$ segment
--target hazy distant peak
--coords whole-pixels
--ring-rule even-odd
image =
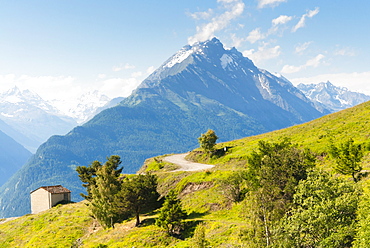
[[[324,108],[329,109],[332,113],[346,108],[352,107],[363,102],[370,100],[370,96],[361,93],[349,91],[346,87],[342,87],[333,85],[330,81],[314,84],[299,84],[297,87],[311,100],[317,105],[323,106]]]

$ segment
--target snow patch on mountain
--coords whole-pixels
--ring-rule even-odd
[[[35,152],[39,145],[47,140],[50,136],[58,134],[64,134],[77,125],[77,123],[71,118],[65,115],[59,110],[48,103],[35,93],[28,90],[21,90],[17,87],[13,87],[13,88],[0,94],[0,119],[10,127],[2,131],[11,137],[30,151]]]
[[[92,118],[96,114],[96,110],[101,108],[109,103],[112,99],[96,90],[94,91],[88,92],[82,95],[79,99],[75,99],[74,101],[56,100],[51,101],[51,104],[55,106],[59,109],[66,115],[76,120],[77,123],[80,124],[85,122]]]
[[[224,70],[229,64],[230,64],[234,61],[233,60],[228,54],[223,54],[221,58],[220,57],[221,63],[221,65]]]
[[[332,84],[332,83],[328,81],[316,84],[300,84],[296,87],[303,92],[308,98],[314,102],[317,107],[322,107],[328,109],[332,112],[339,111],[359,104],[370,100],[370,96],[361,93],[349,91],[346,87],[339,87]]]
[[[182,49],[172,57],[170,61],[169,61],[163,66],[169,68],[170,68],[174,66],[176,64],[178,64],[182,62],[190,56],[194,51],[193,49],[188,50],[186,49]]]

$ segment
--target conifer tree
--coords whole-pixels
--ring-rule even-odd
[[[206,229],[204,224],[202,223],[200,224],[198,224],[194,232],[194,234],[192,240],[192,247],[195,248],[205,248],[209,246],[209,241],[206,239],[205,232]]]
[[[123,180],[121,189],[118,195],[119,203],[120,207],[133,214],[136,218],[136,226],[140,225],[140,220],[139,216],[142,211],[149,211],[155,209],[157,206],[157,201],[159,197],[157,190],[157,176],[150,174],[144,175],[136,175],[131,177],[127,177]]]
[[[182,209],[181,204],[181,202],[177,197],[176,193],[172,190],[168,194],[162,207],[159,212],[159,216],[156,221],[156,225],[163,228],[171,235],[179,234],[183,228],[184,220],[187,216],[186,212]]]
[[[91,201],[92,197],[91,196],[91,188],[95,186],[96,184],[96,174],[97,170],[103,166],[99,161],[93,161],[88,167],[84,166],[78,166],[76,169],[79,175],[80,180],[84,183],[82,187],[85,187],[87,191],[87,195],[86,195],[82,193],[80,195],[86,199],[86,200]],[[108,158],[107,157],[107,162],[104,164],[111,168],[109,169],[114,171],[114,176],[117,177],[119,176],[123,169],[123,167],[119,168],[118,168],[121,163],[120,157],[117,155],[113,155]]]
[[[335,170],[339,173],[346,175],[351,175],[354,181],[357,182],[361,179],[360,175],[361,169],[362,171],[361,161],[364,155],[363,149],[361,144],[355,144],[353,139],[349,139],[349,140],[341,144],[337,147],[332,144],[330,148],[330,153],[336,161],[336,165]]]
[[[87,195],[80,194],[89,201],[88,205],[93,215],[104,228],[114,227],[114,224],[124,219],[128,216],[127,212],[123,209],[119,208],[117,197],[118,192],[121,190],[121,183],[119,180],[120,173],[122,172],[122,168],[118,168],[121,163],[120,157],[116,155],[112,155],[103,166],[99,161],[95,161],[87,167],[85,166],[80,166],[76,169],[82,182],[84,182],[83,186],[87,188]]]
[[[113,168],[106,164],[99,168],[96,173],[95,184],[91,188],[91,201],[89,207],[93,215],[99,222],[104,228],[114,227],[114,224],[123,220],[128,216],[124,209],[121,209],[118,204],[117,198],[117,194],[121,188],[121,183],[118,179],[118,177],[112,169]]]
[[[89,201],[91,201],[91,188],[95,186],[97,184],[95,183],[96,171],[103,165],[98,161],[93,161],[88,167],[84,166],[78,166],[75,170],[79,173],[79,177],[82,182],[83,182],[82,186],[86,188],[87,194],[87,195],[80,193],[80,195],[84,198]]]

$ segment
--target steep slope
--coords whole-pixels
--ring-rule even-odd
[[[125,172],[135,173],[146,158],[161,154],[185,152],[198,146],[197,137],[209,128],[214,129],[222,142],[278,129],[314,119],[322,115],[303,94],[288,81],[255,67],[253,63],[235,49],[225,50],[219,40],[214,39],[191,46],[186,46],[167,61],[142,83],[139,88],[117,106],[103,111],[84,125],[76,128],[64,136],[54,136],[41,146],[29,162],[0,189],[0,215],[9,216],[20,215],[29,212],[29,199],[28,192],[43,185],[52,184],[61,184],[71,190],[73,199],[78,200],[78,195],[83,189],[75,171],[76,166],[89,164],[94,160],[104,161],[108,156],[116,154],[121,156]]]
[[[333,112],[334,112],[348,108],[370,100],[370,96],[361,93],[349,91],[346,87],[338,87],[334,85],[329,81],[325,83],[324,82],[317,84],[300,84],[296,87],[301,90],[307,97],[313,101],[318,108],[325,108]]]
[[[31,153],[22,146],[0,130],[0,186],[4,184],[17,170],[21,168],[23,164],[25,164],[31,155]]]
[[[0,94],[0,119],[1,119],[16,131],[22,134],[25,138],[17,136],[13,137],[11,132],[7,133],[10,136],[25,147],[32,152],[35,152],[38,146],[44,142],[51,136],[57,134],[65,134],[78,124],[72,119],[62,114],[36,94],[26,90],[22,91],[15,87],[4,93]]]
[[[247,164],[247,157],[253,150],[257,148],[258,141],[262,140],[272,142],[280,142],[287,137],[291,142],[299,145],[299,147],[308,148],[320,156],[320,160],[324,165],[328,163],[333,165],[326,156],[329,152],[330,145],[338,145],[346,141],[351,138],[356,142],[365,142],[369,144],[370,125],[369,121],[370,117],[370,101],[369,101],[350,108],[334,113],[325,116],[306,123],[275,131],[231,141],[220,144],[221,147],[227,146],[232,147],[225,156],[209,161],[201,161],[221,165],[227,168],[227,164],[232,165],[233,163],[240,164]],[[364,169],[370,169],[369,164],[370,153],[368,154],[363,163]]]
[[[34,144],[34,141],[32,140],[28,137],[20,132],[17,131],[9,125],[2,120],[0,118],[0,130],[7,135],[16,141],[17,143],[22,144]]]
[[[227,180],[235,171],[244,169],[246,164],[246,156],[256,148],[257,141],[281,141],[286,137],[299,144],[301,148],[310,148],[319,154],[327,152],[329,142],[341,142],[350,137],[357,142],[367,141],[370,128],[368,121],[370,117],[370,102],[362,104],[312,121],[304,124],[268,133],[219,144],[217,147],[232,146],[225,155],[213,161],[216,165],[213,169],[197,172],[183,172],[169,173],[169,165],[165,163],[163,156],[149,159],[141,171],[147,169],[158,175],[159,181],[159,189],[163,194],[174,188],[179,190],[183,208],[190,214],[186,221],[187,232],[183,232],[183,239],[171,237],[163,230],[154,225],[154,220],[158,215],[148,214],[141,216],[144,224],[139,227],[134,227],[135,219],[116,224],[114,229],[102,230],[92,219],[84,202],[59,206],[35,215],[27,215],[12,221],[0,225],[0,241],[4,247],[51,246],[56,243],[66,246],[80,245],[80,247],[95,247],[105,245],[116,247],[148,247],[149,243],[151,247],[193,247],[192,238],[194,234],[194,227],[201,222],[206,226],[206,238],[212,247],[244,247],[256,243],[256,236],[250,234],[251,227],[255,227],[259,223],[245,216],[254,205],[247,201],[239,203],[224,204],[231,200],[226,198],[220,182]],[[368,199],[369,177],[366,177],[358,186],[367,189],[363,199]],[[325,167],[332,162],[329,158],[320,158],[320,167]],[[368,204],[362,204],[363,210],[367,217],[369,212]],[[329,216],[321,215],[321,219],[332,218]],[[369,154],[367,153],[365,164],[369,161]],[[342,211],[341,215],[347,214],[349,211]]]

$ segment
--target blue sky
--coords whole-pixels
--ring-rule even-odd
[[[0,0],[0,91],[6,90],[14,85],[37,92],[45,99],[64,98],[76,99],[81,93],[97,89],[111,97],[126,96],[157,67],[186,44],[211,38],[215,36],[227,47],[235,47],[246,56],[252,59],[258,67],[281,74],[295,83],[316,83],[329,80],[334,84],[370,94],[370,19],[367,14],[370,9],[370,1],[362,0],[345,1],[293,0],[189,0],[183,1],[163,0],[159,1],[93,0],[28,0],[6,1]]]

